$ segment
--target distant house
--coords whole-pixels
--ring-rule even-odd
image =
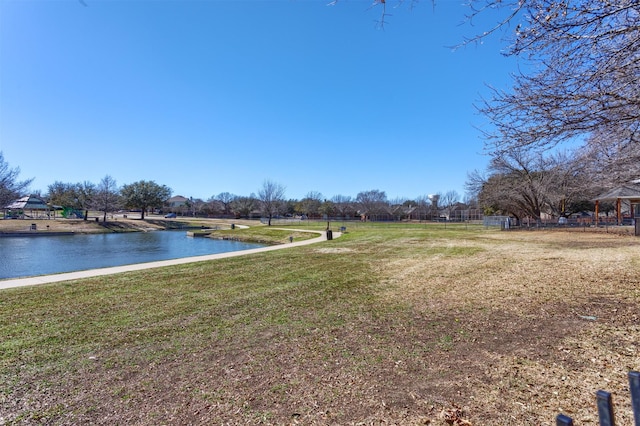
[[[26,196],[15,201],[4,207],[5,217],[36,218],[49,218],[50,207],[42,200],[34,196]]]
[[[185,197],[179,195],[169,198],[166,202],[166,204],[169,209],[173,209],[186,206],[189,201],[189,199]]]

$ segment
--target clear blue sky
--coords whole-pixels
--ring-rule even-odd
[[[389,199],[418,196],[456,189],[462,197],[468,170],[484,169],[489,159],[483,155],[483,139],[476,127],[486,125],[472,104],[490,93],[485,84],[508,89],[517,62],[500,54],[505,46],[498,37],[454,51],[449,47],[497,22],[497,15],[489,16],[474,26],[460,25],[468,11],[461,0],[423,0],[415,7],[388,8],[388,22],[382,31],[375,26],[382,10],[370,7],[370,1],[343,0],[331,7],[328,0],[230,1],[131,1],[77,0],[0,0],[0,148],[10,166],[21,168],[21,178],[36,178],[31,189],[44,192],[53,181],[98,183],[108,173],[121,185],[149,179],[171,187],[174,195],[206,199],[223,191],[242,196],[257,193],[266,179],[285,185],[287,198],[302,198],[310,191],[320,192],[327,198],[375,189],[385,191]]]

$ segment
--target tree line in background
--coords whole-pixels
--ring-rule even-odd
[[[257,194],[239,195],[223,192],[213,196],[206,200],[180,197],[171,200],[172,190],[167,186],[144,180],[118,187],[115,179],[107,174],[97,185],[87,181],[76,183],[55,182],[49,185],[45,194],[34,194],[52,206],[73,211],[75,216],[87,217],[89,210],[102,212],[102,220],[106,222],[108,215],[121,210],[140,210],[143,219],[147,212],[175,213],[181,216],[240,218],[264,217],[270,225],[272,219],[279,217],[324,218],[335,217],[366,220],[444,220],[464,221],[481,219],[483,215],[511,215],[518,219],[531,218],[538,221],[546,215],[557,218],[594,210],[594,199],[605,187],[594,184],[594,172],[589,163],[589,158],[579,155],[580,150],[570,153],[565,152],[543,155],[528,151],[500,154],[492,157],[487,174],[476,171],[468,174],[467,185],[468,194],[463,201],[456,190],[421,196],[415,199],[389,199],[384,191],[375,189],[359,192],[356,196],[338,195],[328,198],[316,191],[311,191],[302,199],[286,199],[284,186],[269,180],[264,181]],[[19,168],[11,169],[0,151],[0,203],[4,206],[25,194],[32,179],[18,181]],[[600,203],[600,212],[607,213],[615,209],[613,203]]]
[[[519,219],[530,218],[538,222],[545,217],[557,218],[595,211],[595,199],[607,189],[606,184],[596,178],[596,173],[590,168],[588,159],[575,153],[558,152],[545,155],[530,151],[521,151],[493,155],[486,173],[475,171],[468,174],[466,189],[475,196],[485,215],[508,215]],[[614,203],[600,202],[599,212],[607,214],[615,209]]]
[[[86,220],[89,210],[102,212],[102,221],[107,221],[109,215],[120,210],[140,210],[143,220],[145,213],[152,211],[167,213],[172,212],[182,216],[245,218],[264,217],[271,225],[271,219],[279,217],[298,217],[311,219],[337,217],[348,219],[377,220],[395,220],[414,219],[419,220],[452,219],[455,211],[477,209],[476,201],[471,199],[461,202],[459,194],[455,191],[422,196],[412,200],[398,198],[390,200],[383,190],[369,190],[358,193],[356,197],[341,195],[325,198],[320,192],[311,191],[302,199],[286,199],[284,186],[266,179],[255,195],[237,195],[225,192],[212,196],[208,200],[185,198],[176,203],[171,197],[172,192],[170,188],[152,181],[143,180],[119,187],[113,177],[107,175],[97,184],[90,182],[68,183],[57,181],[49,185],[45,194],[32,194],[53,206],[75,212],[74,216],[83,216]],[[18,181],[19,168],[10,168],[0,151],[0,203],[3,207],[25,195],[31,180]],[[459,220],[467,220],[468,216],[457,215]]]

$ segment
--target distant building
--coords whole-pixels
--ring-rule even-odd
[[[640,219],[640,180],[634,180],[618,187],[612,189],[608,192],[598,196],[595,201],[596,205],[595,210],[595,214],[596,220],[599,220],[599,204],[603,201],[608,201],[615,202],[617,223],[621,225],[625,222],[623,214],[623,204],[627,204],[624,207],[627,211],[629,224],[635,219]]]
[[[169,209],[172,209],[186,206],[189,201],[189,199],[185,197],[179,195],[169,198],[166,202],[166,204]]]

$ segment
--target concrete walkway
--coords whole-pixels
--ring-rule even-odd
[[[287,229],[291,231],[308,232],[313,232],[321,235],[312,239],[297,241],[287,244],[281,244],[259,248],[208,255],[151,262],[96,269],[57,274],[15,279],[0,280],[0,290],[4,289],[73,280],[91,277],[109,275],[124,272],[135,271],[153,268],[213,260],[233,257],[312,244],[317,242],[326,241],[326,232],[296,229]],[[341,237],[341,233],[333,231],[333,238]]]

